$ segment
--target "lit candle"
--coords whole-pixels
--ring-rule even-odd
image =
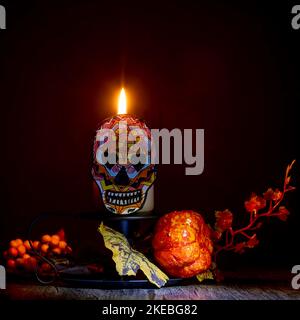
[[[157,166],[151,163],[151,133],[145,122],[132,115],[127,114],[127,104],[125,91],[123,87],[119,95],[118,108],[118,114],[104,121],[101,126],[97,131],[96,137],[94,142],[93,157],[93,166],[92,171],[93,177],[100,191],[104,205],[111,212],[118,214],[128,214],[136,212],[142,213],[154,211],[154,189],[153,184],[156,178]],[[148,151],[145,155],[144,160],[137,163],[132,160],[128,155],[132,155],[130,148],[134,147],[135,141],[140,145],[148,146]],[[110,148],[105,149],[105,143],[107,143],[108,137],[103,135],[103,132],[112,132],[116,146],[115,152],[111,152]],[[107,164],[103,160],[105,154],[106,159],[113,158],[118,160],[112,163],[110,160]],[[136,141],[131,140],[136,136]],[[138,134],[143,131],[143,135]]]

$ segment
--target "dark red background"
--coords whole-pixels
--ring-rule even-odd
[[[209,222],[213,222],[214,210],[229,208],[235,212],[237,226],[247,220],[242,204],[252,191],[263,192],[270,186],[281,186],[285,167],[296,155],[298,145],[296,108],[299,104],[299,49],[300,32],[291,29],[291,6],[286,3],[263,5],[258,2],[244,5],[238,3],[188,4],[117,4],[109,6],[97,1],[19,1],[10,1],[6,4],[7,14],[7,30],[0,32],[1,180],[1,217],[0,232],[1,248],[10,239],[25,233],[32,218],[43,212],[73,212],[102,210],[93,196],[92,180],[90,172],[91,148],[95,131],[102,120],[116,112],[115,94],[123,82],[132,98],[129,111],[145,119],[151,128],[205,128],[205,172],[199,176],[184,176],[184,166],[161,166],[156,184],[156,208],[160,214],[176,209],[194,209],[203,213]],[[298,263],[300,219],[296,205],[297,196],[290,194],[287,206],[293,211],[287,223],[270,220],[259,235],[262,245],[239,260],[247,263],[291,266]],[[295,173],[300,170],[297,164]]]

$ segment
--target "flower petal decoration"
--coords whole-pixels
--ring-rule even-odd
[[[226,230],[232,227],[233,218],[233,214],[227,209],[223,211],[216,211],[215,214],[216,219],[215,226],[215,230],[216,230],[222,233]]]
[[[262,227],[265,218],[276,217],[282,221],[286,221],[290,213],[286,207],[281,205],[287,193],[296,189],[295,187],[290,185],[291,177],[290,173],[295,161],[294,159],[287,167],[285,173],[283,186],[281,189],[275,188],[277,189],[268,188],[262,197],[253,192],[250,198],[244,203],[246,211],[249,213],[249,220],[246,225],[236,229],[231,227],[233,216],[229,210],[221,211],[216,211],[215,215],[216,219],[214,230],[212,230],[214,245],[213,264],[216,265],[218,255],[222,251],[232,251],[236,253],[244,253],[246,248],[255,248],[259,243],[256,231]],[[216,279],[218,278],[216,275],[219,269],[215,268],[212,270]],[[220,244],[222,240],[224,244]],[[222,235],[224,231],[224,237]]]
[[[143,272],[150,282],[154,284],[159,288],[165,285],[168,280],[168,276],[152,263],[141,253],[131,247],[128,241],[124,235],[111,228],[107,227],[102,222],[98,230],[103,237],[105,246],[110,250],[111,250],[113,254],[112,258],[116,265],[116,269],[119,275],[124,276],[135,276],[139,269]]]
[[[290,213],[286,208],[285,206],[280,206],[279,208],[279,212],[277,214],[279,219],[283,221],[286,221],[288,216]]]
[[[251,213],[251,212],[260,210],[266,207],[266,200],[262,197],[258,196],[254,193],[253,193],[248,201],[245,201],[245,207],[247,211]]]

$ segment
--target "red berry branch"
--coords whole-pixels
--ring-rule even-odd
[[[227,208],[225,211],[216,211],[215,215],[216,220],[213,233],[215,249],[214,250],[214,262],[216,262],[218,255],[221,251],[233,251],[239,253],[243,253],[246,248],[253,248],[259,244],[255,231],[262,227],[264,217],[276,217],[285,222],[289,213],[286,207],[281,205],[286,193],[295,189],[290,183],[291,177],[290,172],[295,162],[295,159],[291,164],[287,166],[282,190],[269,188],[262,196],[257,195],[253,192],[249,200],[245,201],[245,208],[249,215],[249,223],[245,226],[239,229],[234,230],[232,227],[233,215]],[[221,245],[220,241],[225,241],[225,244]]]

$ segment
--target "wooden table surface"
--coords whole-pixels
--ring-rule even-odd
[[[294,290],[286,286],[278,285],[263,285],[257,286],[246,284],[205,284],[169,287],[158,289],[123,289],[113,290],[101,289],[79,288],[74,288],[58,286],[46,286],[34,284],[22,284],[10,283],[2,294],[7,299],[18,299],[25,300],[29,299],[48,300],[99,300],[132,300],[143,299],[158,300],[162,299],[173,300],[179,299],[196,300],[271,300],[300,300],[300,290]]]
[[[292,289],[291,282],[292,276],[289,270],[275,270],[261,269],[259,270],[250,269],[241,271],[234,270],[224,273],[227,280],[219,284],[213,282],[199,283],[195,280],[187,283],[169,287],[164,287],[160,289],[151,288],[139,289],[121,289],[79,288],[72,284],[67,285],[63,283],[50,285],[41,285],[35,279],[25,280],[9,279],[6,290],[0,290],[0,299],[16,299],[27,300],[31,299],[44,300],[134,300],[142,299],[157,300],[163,299],[172,300],[180,299],[185,300],[279,300],[300,300],[300,289],[296,290]]]

